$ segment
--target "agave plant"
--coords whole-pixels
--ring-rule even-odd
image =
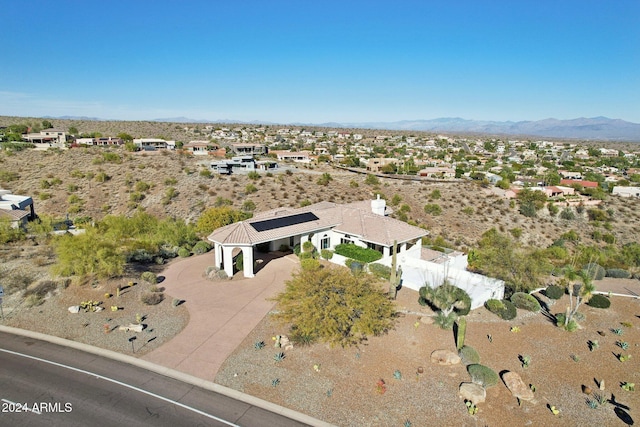
[[[265,347],[265,342],[263,341],[257,341],[254,343],[254,347],[256,350],[260,350]]]
[[[279,352],[274,355],[274,360],[278,362],[279,362],[285,359],[285,354],[283,352]]]

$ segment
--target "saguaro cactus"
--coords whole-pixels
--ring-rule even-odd
[[[456,344],[458,352],[460,350],[461,350],[464,345],[465,336],[466,328],[466,320],[465,316],[458,317],[457,324]]]

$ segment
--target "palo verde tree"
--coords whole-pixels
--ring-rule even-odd
[[[292,339],[297,342],[306,343],[321,341],[334,345],[348,346],[357,344],[370,335],[381,335],[393,327],[395,322],[395,307],[384,292],[384,284],[366,273],[352,274],[348,269],[341,267],[329,267],[321,268],[316,262],[309,268],[305,268],[295,274],[286,284],[286,289],[274,299],[278,304],[278,311],[275,317],[278,321],[290,325]]]
[[[541,286],[543,282],[543,276],[549,273],[552,267],[542,251],[531,248],[523,248],[516,241],[506,234],[498,232],[494,227],[483,234],[476,247],[470,251],[468,256],[469,270],[506,281],[508,296],[513,293],[522,291],[526,292]]]
[[[203,235],[207,235],[211,233],[216,229],[233,223],[247,219],[251,217],[251,213],[244,211],[236,210],[229,206],[219,206],[205,210],[199,218],[196,225],[197,232]]]

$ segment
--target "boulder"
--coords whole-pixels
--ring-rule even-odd
[[[138,332],[142,332],[143,328],[143,325],[141,324],[130,324],[127,326],[120,326],[119,329],[120,330],[127,332],[131,331]]]
[[[446,366],[459,364],[461,360],[457,353],[449,350],[436,350],[432,352],[430,357],[432,363]]]
[[[459,397],[466,401],[470,401],[474,405],[485,402],[486,398],[486,390],[481,385],[473,383],[465,382],[460,385],[459,390]]]
[[[68,309],[69,312],[75,314],[79,313],[80,309],[80,306],[70,306]]]
[[[506,372],[502,377],[503,381],[514,397],[515,397],[523,401],[532,401],[534,398],[534,394],[532,390],[527,386],[521,378],[520,375],[514,372]]]

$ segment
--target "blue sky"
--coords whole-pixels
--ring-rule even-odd
[[[481,120],[530,120],[606,116],[640,123],[640,0],[592,1],[588,0],[400,1],[267,0],[253,1],[167,1],[159,0],[59,1],[0,0],[4,13],[0,38],[0,115],[35,116],[87,116],[107,119],[140,120],[183,116],[195,119],[315,123],[388,121],[453,117]]]

